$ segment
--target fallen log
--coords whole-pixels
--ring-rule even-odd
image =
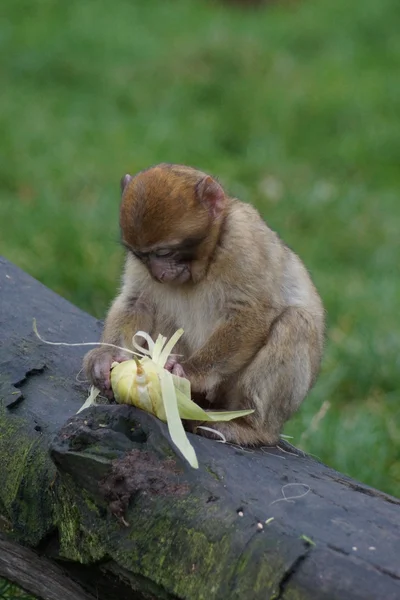
[[[243,449],[189,434],[201,467],[195,471],[177,453],[162,422],[133,407],[113,405],[96,406],[76,415],[87,394],[87,385],[77,378],[85,348],[44,345],[32,332],[32,319],[36,318],[40,332],[47,339],[72,343],[98,341],[101,324],[14,266],[0,258],[0,574],[47,600],[132,599],[176,599],[193,600],[246,599],[397,600],[400,596],[400,500],[352,480],[286,444],[273,448]]]

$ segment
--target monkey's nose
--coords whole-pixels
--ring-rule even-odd
[[[161,263],[162,262],[154,259],[151,259],[149,265],[149,269],[152,275],[156,280],[160,282],[164,282],[167,276],[167,272],[166,265]]]

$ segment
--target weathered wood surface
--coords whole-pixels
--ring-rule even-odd
[[[0,533],[0,576],[8,579],[12,579],[18,582],[21,587],[40,597],[54,600],[95,600],[93,595],[89,595],[82,591],[81,587],[64,574],[61,568],[53,562],[36,553],[30,549],[11,542],[7,540]]]
[[[191,435],[201,469],[193,470],[175,453],[164,424],[144,412],[125,406],[101,406],[74,416],[86,397],[86,386],[76,380],[85,349],[46,346],[32,333],[32,320],[35,316],[42,336],[55,341],[97,341],[101,324],[52,292],[6,261],[0,258],[0,526],[4,544],[10,542],[28,546],[37,554],[60,564],[65,575],[79,583],[82,597],[133,599],[154,598],[195,600],[244,599],[398,600],[400,596],[400,501],[359,483],[288,447],[247,451]],[[54,598],[54,585],[41,595],[50,600]],[[18,568],[13,576],[9,565],[6,577],[18,581]],[[307,494],[291,501],[283,498],[298,495],[309,490]],[[0,574],[4,573],[4,562],[0,561]],[[71,598],[66,591],[60,600]]]

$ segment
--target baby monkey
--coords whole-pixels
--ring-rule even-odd
[[[253,207],[228,196],[217,181],[203,172],[181,165],[161,164],[140,172],[136,176],[125,175],[121,181],[122,197],[120,220],[122,242],[126,249],[126,259],[121,291],[114,301],[106,319],[101,341],[130,348],[132,337],[139,329],[148,332],[153,339],[160,333],[169,338],[180,327],[185,331],[167,365],[169,370],[190,380],[194,399],[204,408],[232,410],[252,408],[255,413],[230,422],[211,424],[230,441],[241,445],[276,444],[285,421],[296,411],[314,382],[320,367],[324,337],[324,311],[321,300],[302,262],[265,223]],[[130,359],[129,354],[107,347],[98,347],[85,355],[84,368],[90,382],[111,397],[110,368],[112,362]],[[212,433],[198,428],[198,434],[214,437]]]

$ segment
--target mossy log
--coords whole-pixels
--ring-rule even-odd
[[[400,596],[400,500],[363,485],[331,469],[288,445],[254,450],[242,449],[190,435],[201,467],[194,471],[176,452],[165,425],[148,414],[129,406],[103,405],[75,414],[86,398],[87,386],[77,378],[85,348],[46,346],[35,337],[31,323],[35,316],[39,330],[48,340],[72,342],[98,341],[101,324],[6,261],[0,258],[0,483],[0,575],[17,582],[46,600],[131,599],[237,600],[280,599],[397,600]]]

